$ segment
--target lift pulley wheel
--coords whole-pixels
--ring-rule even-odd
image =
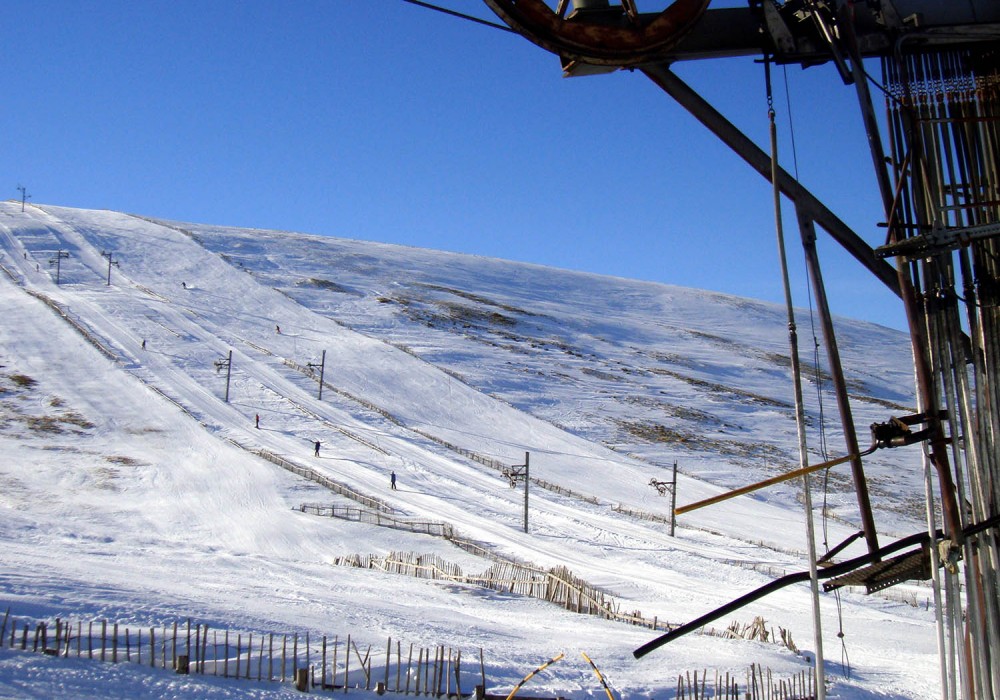
[[[600,65],[628,67],[655,60],[675,46],[707,8],[710,0],[676,0],[659,13],[638,13],[634,0],[622,0],[620,5],[606,6],[597,1],[598,7],[576,9],[566,15],[568,0],[560,0],[555,8],[543,0],[483,0],[508,25],[531,41],[565,59]]]

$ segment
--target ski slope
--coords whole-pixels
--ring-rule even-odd
[[[150,625],[179,616],[199,616],[214,626],[352,634],[378,646],[388,635],[418,644],[483,647],[494,691],[505,692],[540,661],[564,650],[568,658],[532,682],[532,692],[584,698],[601,692],[578,651],[592,656],[624,697],[664,696],[684,670],[709,667],[741,674],[752,661],[791,674],[809,658],[772,645],[693,634],[637,662],[630,652],[654,636],[650,631],[561,611],[537,600],[330,565],[335,556],[396,551],[437,554],[474,574],[490,564],[432,537],[308,515],[296,510],[302,503],[342,503],[342,498],[254,456],[260,449],[278,454],[388,503],[402,516],[446,523],[503,556],[545,567],[563,565],[628,608],[678,625],[771,580],[768,571],[805,569],[803,519],[796,483],[732,500],[681,519],[674,538],[663,524],[619,514],[615,505],[666,517],[670,503],[648,485],[679,460],[679,502],[697,501],[796,465],[781,310],[750,300],[500,261],[330,238],[156,221],[123,213],[0,204],[0,292],[7,318],[0,328],[5,403],[0,474],[1,601],[23,616],[103,616]],[[936,697],[933,612],[890,598],[848,594],[821,599],[832,689],[840,697]],[[900,414],[912,403],[904,335],[843,319],[838,328],[856,399],[858,426]],[[921,481],[915,454],[879,454],[870,466],[885,539],[919,530]],[[742,610],[740,622],[763,616],[771,626],[790,629],[800,649],[813,650],[808,589],[790,588]],[[523,495],[492,469],[445,445],[515,466],[530,453],[531,474],[597,502],[531,487],[528,534],[522,531]],[[843,473],[833,483],[825,537],[836,544],[858,528]],[[19,698],[17,675],[38,662],[0,655],[0,691]],[[634,428],[639,421],[680,437],[672,442],[642,441]],[[325,351],[325,392],[302,368],[319,362]],[[847,677],[837,632],[843,624],[852,673]],[[229,398],[218,362],[232,356]],[[930,590],[912,585],[906,594],[923,602]],[[194,696],[244,691],[228,688],[195,690]],[[808,397],[815,426],[821,397]]]

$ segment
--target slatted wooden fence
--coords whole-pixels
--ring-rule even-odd
[[[309,513],[324,517],[332,517],[424,534],[451,539],[455,533],[452,526],[446,523],[397,517],[388,513],[349,506],[337,505],[301,504],[298,509],[300,512]]]
[[[11,616],[9,608],[0,623],[0,646],[66,658],[84,658],[102,662],[138,664],[182,673],[261,681],[294,682],[299,690],[321,689],[336,690],[363,689],[451,698],[471,694],[475,686],[487,687],[482,649],[463,667],[461,650],[441,645],[429,648],[404,647],[399,640],[387,639],[384,656],[370,645],[359,645],[355,639],[323,636],[219,630],[192,620],[139,629],[104,620],[83,622],[58,619],[53,621],[21,620]]]
[[[101,662],[136,664],[183,674],[209,675],[235,679],[288,683],[305,692],[319,690],[343,692],[358,689],[449,698],[504,698],[507,694],[488,694],[483,649],[471,656],[444,645],[418,648],[388,637],[384,650],[359,643],[350,634],[342,641],[339,636],[262,633],[216,629],[189,619],[153,627],[134,628],[106,620],[88,621],[62,620],[42,621],[12,617],[9,608],[0,620],[0,646],[66,658],[83,658]],[[816,695],[812,668],[782,679],[760,664],[751,664],[742,687],[735,676],[716,672],[712,683],[707,671],[678,674],[676,700],[812,700]],[[396,557],[383,563],[387,569],[428,577],[461,575],[457,567],[434,557],[414,558]]]
[[[574,612],[656,629],[669,630],[672,626],[655,618],[645,618],[639,611],[623,612],[615,600],[577,577],[565,567],[559,566],[546,570],[510,561],[497,561],[481,574],[468,576],[456,565],[445,561],[434,555],[392,552],[385,556],[356,554],[334,558],[334,564],[404,574],[423,578],[440,579],[481,586],[496,591],[528,596],[547,601]]]
[[[716,672],[712,681],[707,670],[702,670],[700,679],[698,670],[678,675],[675,699],[680,700],[812,700],[816,697],[814,669],[803,670],[787,678],[778,678],[772,671],[757,664],[752,664],[746,673],[745,683],[742,688],[736,677],[727,672],[723,674]]]

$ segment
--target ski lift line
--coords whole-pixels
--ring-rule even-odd
[[[869,454],[874,451],[874,447],[857,455],[851,454],[821,463],[800,468],[772,478],[743,487],[697,502],[676,508],[674,514],[679,515],[711,505],[779,483],[838,465]]]
[[[497,29],[512,33],[518,33],[510,27],[445,8],[420,0],[404,0],[402,1],[416,6],[435,11],[462,19]]]

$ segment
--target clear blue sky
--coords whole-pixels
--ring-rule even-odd
[[[105,208],[186,221],[299,231],[485,255],[781,301],[770,186],[640,73],[621,72],[598,77],[563,79],[557,58],[516,35],[436,13],[398,0],[219,1],[167,0],[129,1],[7,0],[0,62],[5,70],[0,181],[11,199],[23,183],[34,202],[88,208]],[[792,130],[800,180],[873,246],[882,243],[881,212],[853,89],[843,85],[830,65],[775,72],[782,164],[792,172]],[[675,71],[766,149],[767,119],[763,69],[748,58],[680,64]],[[824,272],[834,312],[904,328],[900,302],[821,233]],[[796,305],[808,305],[797,232],[790,216],[786,225]],[[440,5],[497,21],[480,0],[439,0]]]

